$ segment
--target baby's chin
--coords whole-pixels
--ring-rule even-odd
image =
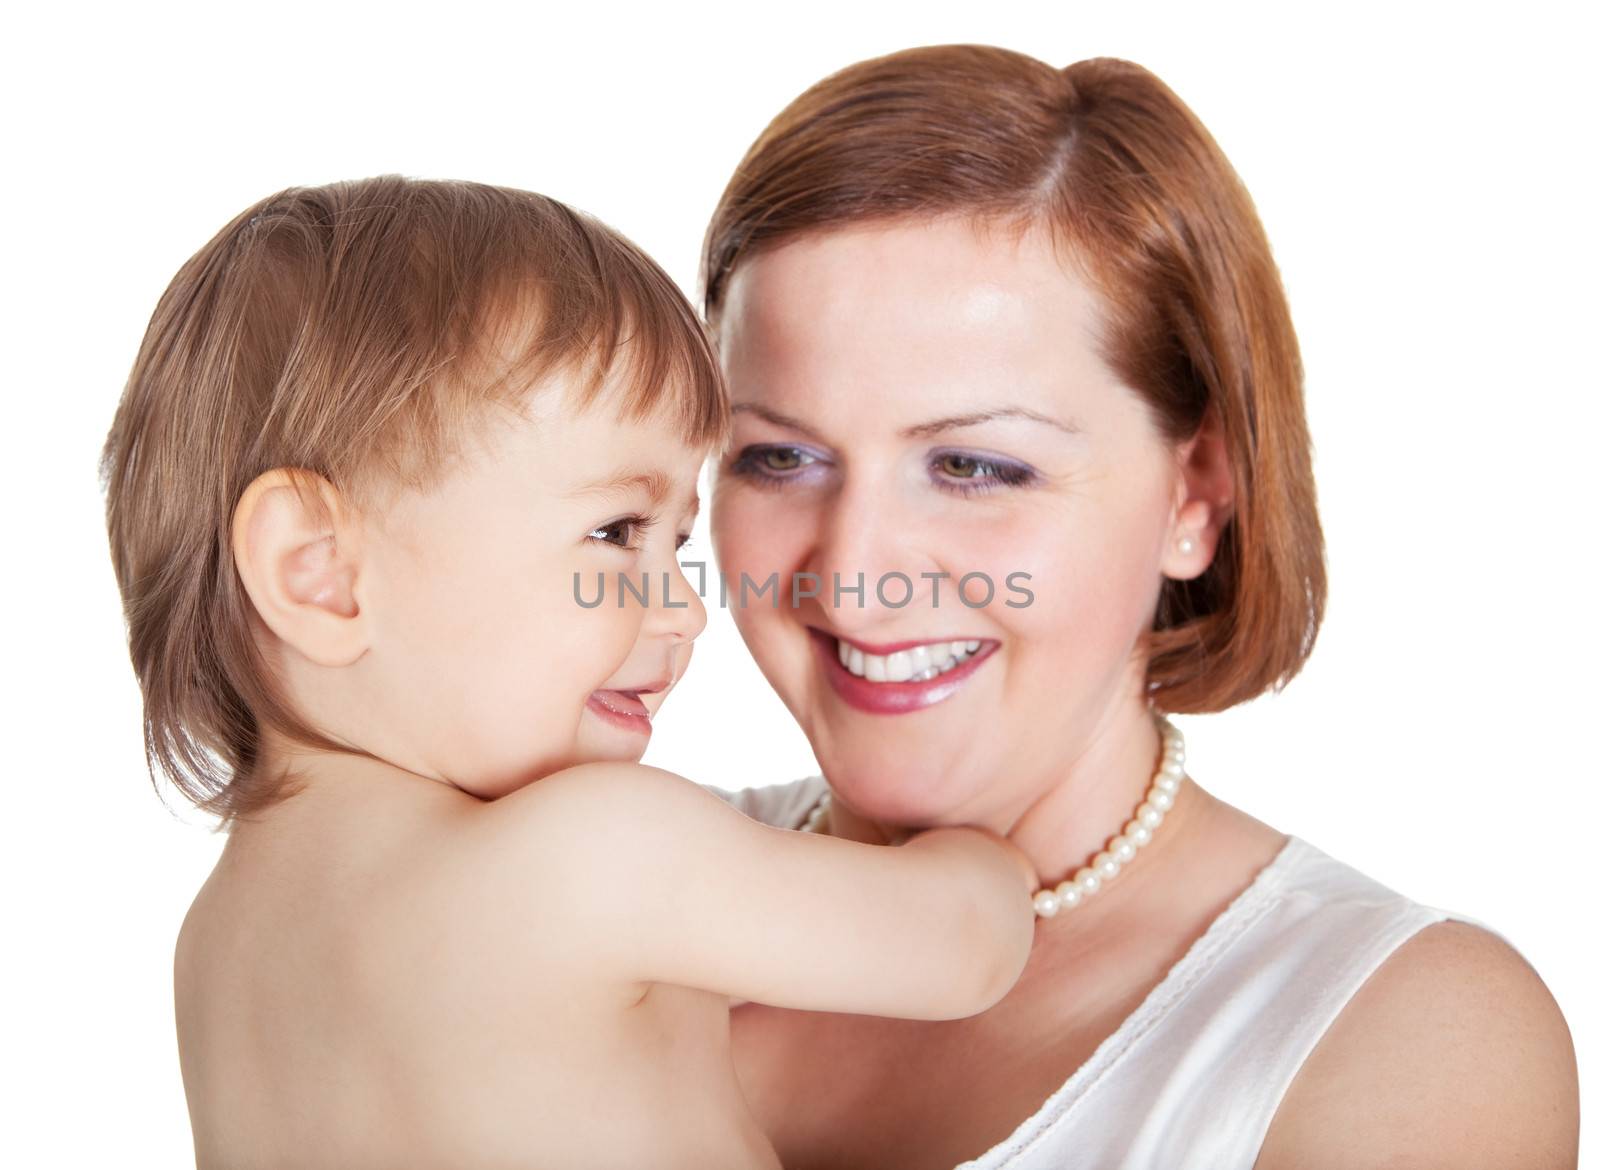
[[[618,762],[639,763],[649,743],[649,735],[627,732],[620,732],[607,728],[585,729],[587,733],[580,737],[574,757],[574,763]]]

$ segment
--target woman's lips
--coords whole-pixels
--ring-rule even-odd
[[[639,699],[636,692],[616,690],[596,690],[589,695],[586,706],[617,727],[646,735],[650,735],[651,723],[649,711]]]
[[[836,692],[852,707],[872,714],[900,714],[922,709],[947,699],[967,681],[981,664],[998,648],[998,643],[986,641],[969,658],[941,674],[921,682],[872,682],[853,673],[839,661],[838,639],[814,627],[807,628],[820,661],[823,673]],[[920,643],[896,643],[890,649],[903,649]]]

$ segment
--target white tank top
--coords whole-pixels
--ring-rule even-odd
[[[1177,1166],[1249,1170],[1253,1165],[1278,1105],[1306,1057],[1353,994],[1398,946],[1428,925],[1451,918],[1492,930],[1476,919],[1413,902],[1293,835],[1278,854],[1212,923],[1136,1009],[1050,1097],[1004,1141],[954,1170],[1069,1170],[1116,1166],[1126,1170],[1169,1170]],[[801,825],[825,788],[820,775],[792,783],[737,791],[710,789],[754,818],[786,829]]]

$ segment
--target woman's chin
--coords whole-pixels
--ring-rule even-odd
[[[832,789],[853,809],[868,819],[907,823],[936,820],[965,798],[960,769],[953,766],[954,751],[945,744],[931,742],[909,747],[884,743],[890,737],[863,734],[830,740],[826,748],[817,752],[818,762]]]

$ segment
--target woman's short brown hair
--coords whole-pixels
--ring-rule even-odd
[[[228,821],[261,810],[286,794],[285,777],[265,775],[258,757],[263,725],[308,745],[343,751],[293,711],[263,660],[250,629],[250,604],[230,555],[232,514],[247,485],[268,469],[287,468],[298,488],[320,475],[360,512],[397,485],[424,491],[441,478],[494,403],[515,409],[552,375],[561,374],[580,409],[604,395],[627,418],[665,412],[695,446],[724,442],[729,420],[715,357],[691,304],[650,257],[605,225],[541,194],[480,184],[384,177],[281,191],[244,210],[183,266],[155,308],[101,455],[110,547],[127,623],[130,653],[143,696],[146,761],[200,807]]]
[[[1252,200],[1220,149],[1189,108],[1151,72],[1128,61],[1096,57],[1059,69],[1019,53],[982,45],[916,48],[852,65],[807,89],[774,119],[740,161],[712,217],[705,241],[701,272],[707,318],[715,330],[731,275],[743,258],[804,234],[894,218],[968,216],[978,223],[1044,227],[1096,284],[1107,313],[1102,359],[1146,403],[1165,441],[1175,444],[1196,434],[1208,409],[1215,412],[1234,471],[1234,508],[1209,569],[1195,580],[1165,580],[1147,645],[1147,692],[1160,708],[1173,713],[1219,711],[1283,686],[1301,669],[1316,639],[1326,593],[1325,552],[1315,499],[1300,355],[1280,277]]]

